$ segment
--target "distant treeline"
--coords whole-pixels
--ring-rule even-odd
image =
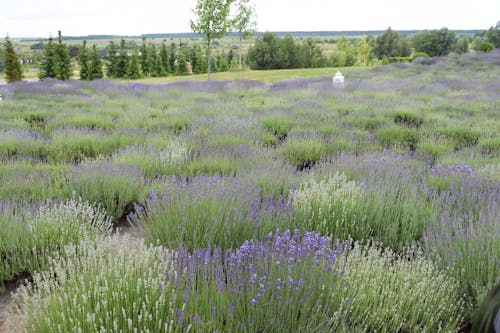
[[[75,40],[94,40],[125,39],[139,39],[146,38],[155,39],[178,38],[194,38],[201,37],[198,33],[186,32],[184,33],[163,33],[134,35],[104,35],[70,36],[65,36],[64,40],[68,41]],[[362,30],[358,31],[354,30],[350,30],[346,31],[277,31],[272,33],[280,37],[288,35],[294,36],[313,37],[338,36],[376,36],[382,34],[385,30]],[[458,35],[471,35],[479,34],[485,31],[484,29],[479,29],[475,30],[451,30]],[[402,36],[413,35],[423,30],[393,30]],[[20,41],[45,41],[45,38],[22,38],[15,38]],[[238,32],[231,32],[224,35],[228,37],[238,38]],[[257,32],[256,35],[259,36],[264,34],[267,32]]]

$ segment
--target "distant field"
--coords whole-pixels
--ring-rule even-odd
[[[256,80],[264,82],[274,82],[287,79],[302,78],[321,76],[333,76],[337,71],[341,71],[344,75],[350,73],[364,69],[366,70],[366,67],[344,67],[340,68],[322,68],[294,69],[272,70],[259,71],[255,70],[251,70],[239,72],[228,72],[212,73],[212,80]],[[136,80],[133,82],[153,84],[160,84],[187,80],[202,81],[207,80],[207,74],[195,74],[197,75],[164,77],[158,78],[147,78]],[[129,80],[116,80],[119,82],[129,82]]]

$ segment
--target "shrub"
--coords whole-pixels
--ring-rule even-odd
[[[100,205],[115,224],[123,220],[126,215],[133,210],[133,205],[141,202],[143,195],[143,174],[138,170],[130,166],[102,162],[100,163],[94,163],[73,167],[72,172],[72,177],[68,185],[70,189],[87,201]]]
[[[393,126],[380,129],[377,134],[379,139],[384,146],[388,147],[395,145],[403,145],[408,147],[412,150],[414,150],[418,141],[416,129],[412,128],[398,127]]]
[[[309,230],[338,239],[346,239],[353,235],[357,220],[360,218],[357,213],[359,202],[362,196],[362,190],[354,181],[348,181],[346,176],[337,172],[319,180],[313,178],[301,185],[296,190],[292,190],[289,196],[289,200],[294,213],[294,222],[295,226],[303,230]]]
[[[188,162],[190,154],[189,150],[184,144],[172,142],[165,147],[160,148],[153,145],[145,146],[129,146],[119,150],[113,154],[112,161],[118,164],[126,164],[137,168],[143,172],[146,177],[152,177],[162,175],[178,175],[184,170]]]
[[[102,234],[109,234],[111,227],[111,222],[97,207],[79,199],[73,199],[60,203],[51,203],[41,206],[37,211],[33,207],[13,206],[3,206],[0,212],[0,258],[4,258],[0,267],[0,285],[21,275],[30,274],[46,268],[50,257],[56,256],[65,245],[70,243],[77,244],[83,239],[93,239]]]
[[[316,139],[308,138],[307,139],[297,140],[289,140],[281,147],[280,152],[288,161],[288,162],[294,166],[299,170],[302,170],[310,168],[316,164],[324,155],[326,148],[323,142]]]
[[[461,126],[455,126],[453,127],[449,127],[439,130],[439,133],[445,136],[450,139],[454,142],[455,150],[458,150],[462,148],[469,147],[476,145],[478,142],[480,135],[479,131],[469,128]]]
[[[482,153],[485,154],[496,155],[500,154],[500,137],[494,137],[496,138],[482,139],[480,140],[478,145]]]
[[[363,246],[355,243],[353,249],[345,254],[345,276],[342,282],[345,289],[352,292],[351,304],[348,308],[347,317],[350,321],[350,327],[362,332],[457,332],[463,320],[465,307],[458,281],[439,270],[433,262],[425,258],[420,250],[413,249],[411,254],[401,256],[394,253],[389,248],[370,245]]]
[[[115,235],[110,237],[102,238],[97,241],[86,240],[77,246],[71,244],[62,248],[62,254],[54,256],[46,270],[35,274],[32,282],[20,287],[14,296],[14,306],[6,326],[12,331],[45,332],[83,332],[114,331],[164,332],[181,331],[172,329],[176,326],[175,314],[170,302],[175,291],[166,278],[170,274],[172,260],[170,252],[158,247],[146,247],[141,241],[121,236]]]
[[[448,206],[444,206],[445,211],[428,228],[424,237],[426,253],[435,263],[460,283],[461,292],[467,296],[469,307],[469,319],[473,316],[475,309],[485,296],[490,288],[497,282],[500,275],[500,263],[497,258],[500,251],[500,226],[498,222],[500,211],[498,204],[494,204],[500,200],[498,192],[490,193],[492,200],[476,214],[461,212]],[[451,188],[449,192],[443,194],[443,196],[457,196]],[[475,192],[480,192],[476,187]]]
[[[174,180],[165,186],[160,194],[151,193],[144,203],[144,208],[138,208],[138,211],[131,216],[130,221],[144,229],[146,238],[152,243],[158,242],[171,248],[184,247],[190,250],[207,247],[220,247],[224,249],[241,245],[246,240],[259,236],[259,223],[262,217],[261,211],[265,211],[265,203],[262,202],[257,188],[243,185],[235,179],[230,178],[210,177],[199,176],[188,180]]]
[[[290,130],[292,125],[292,121],[289,117],[281,115],[272,115],[262,118],[262,124],[263,128],[269,133],[275,136],[278,141],[282,141],[287,138],[289,130]]]
[[[187,176],[196,176],[203,175],[212,176],[217,174],[227,176],[234,176],[236,173],[242,161],[233,157],[217,156],[207,156],[205,157],[201,157],[190,162],[187,166]]]
[[[415,112],[407,111],[401,111],[399,112],[395,112],[393,118],[395,124],[411,127],[418,128],[422,125],[423,121],[423,117],[419,115],[418,116]]]
[[[423,52],[417,52],[413,53],[410,57],[410,61],[412,62],[417,58],[423,58],[428,59],[429,57],[429,55],[427,53]]]
[[[488,52],[492,51],[495,47],[491,42],[485,41],[483,41],[477,46],[477,50],[480,51],[484,52]]]

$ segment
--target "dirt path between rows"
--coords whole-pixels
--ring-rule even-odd
[[[17,286],[13,283],[9,283],[6,287],[4,291],[0,292],[0,333],[10,333],[12,332],[7,332],[4,328],[4,323],[7,318],[8,314],[7,310],[9,304],[11,300],[11,296],[12,292],[14,292]]]

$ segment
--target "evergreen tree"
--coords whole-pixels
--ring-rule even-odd
[[[129,71],[129,59],[127,51],[125,47],[125,41],[122,37],[120,44],[120,48],[119,53],[116,64],[115,73],[115,77],[119,78],[123,78],[126,77]]]
[[[112,77],[113,78],[117,77],[117,71],[118,55],[118,51],[116,46],[113,41],[110,41],[110,43],[107,49],[108,53],[108,59],[106,65],[106,72],[108,77]]]
[[[56,78],[60,80],[65,80],[70,78],[72,74],[72,68],[71,59],[66,45],[62,41],[62,36],[61,31],[58,31],[58,42],[55,46],[56,71]]]
[[[144,36],[142,39],[142,44],[140,52],[140,61],[142,73],[146,76],[150,76],[152,71],[152,67],[150,51],[146,44],[146,39]]]
[[[38,76],[40,79],[51,78],[56,78],[56,66],[57,60],[55,52],[55,46],[51,35],[48,40],[48,43],[44,45],[44,50],[43,55],[41,59],[40,64]]]
[[[170,65],[170,71],[171,73],[175,73],[176,71],[176,59],[178,62],[177,55],[177,51],[175,43],[172,42],[170,46],[170,53],[169,57]]]
[[[97,50],[95,43],[92,48],[92,51],[90,55],[89,64],[89,80],[92,80],[99,79],[103,78],[103,73],[101,56]]]
[[[163,70],[165,73],[165,75],[171,72],[171,70],[169,58],[169,54],[168,49],[164,41],[163,41],[161,45],[160,53],[159,57],[160,57],[163,69]]]
[[[130,58],[129,64],[127,72],[126,77],[130,79],[137,79],[143,77],[143,74],[141,70],[141,66],[139,58],[139,52],[137,48],[137,46],[133,54]]]
[[[5,39],[4,48],[4,52],[3,54],[4,58],[5,74],[7,83],[15,82],[22,80],[22,70],[20,62],[18,57],[14,49],[13,45],[8,36]]]
[[[152,76],[157,77],[161,77],[166,75],[166,73],[163,67],[163,64],[161,56],[156,49],[155,45],[153,44],[152,43],[151,49],[150,56],[151,54],[152,72]]]
[[[80,67],[80,72],[79,70],[81,80],[89,80],[89,57],[88,50],[86,46],[86,41],[84,40],[78,56],[78,63]]]
[[[187,75],[188,73],[188,71],[186,61],[187,61],[185,56],[183,52],[180,52],[178,59],[178,64],[176,68],[176,75]]]

